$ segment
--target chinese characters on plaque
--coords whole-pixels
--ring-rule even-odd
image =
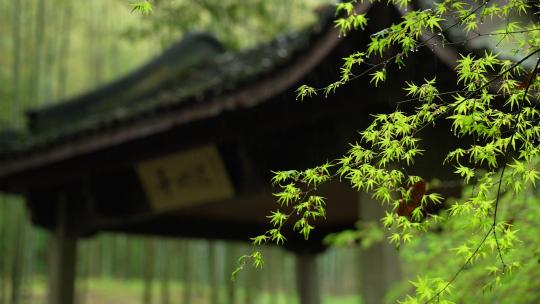
[[[172,210],[203,203],[230,198],[234,196],[234,191],[219,153],[214,146],[205,146],[138,163],[136,170],[144,190],[153,210],[158,211]]]

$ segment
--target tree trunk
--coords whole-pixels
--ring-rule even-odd
[[[208,267],[209,273],[210,299],[210,304],[219,304],[220,286],[218,276],[217,261],[216,263],[217,255],[217,246],[216,241],[209,241],[209,258]]]
[[[46,4],[46,0],[39,0],[36,14],[35,37],[34,62],[33,73],[33,95],[36,101],[39,103],[43,102],[42,98],[43,98],[41,90],[41,76],[43,72],[42,66],[43,64],[44,37],[44,35],[46,28],[45,16]]]
[[[192,249],[191,246],[191,242],[187,241],[183,241],[182,244],[183,250],[183,254],[182,256],[184,260],[183,261],[184,266],[183,267],[184,272],[183,277],[183,302],[181,303],[191,304],[192,298],[193,284],[193,270],[191,258],[191,253]]]
[[[152,293],[153,282],[154,270],[154,253],[155,255],[154,249],[155,245],[153,240],[149,239],[145,239],[144,242],[145,253],[144,264],[144,282],[143,299],[142,304],[153,304]]]
[[[62,60],[59,62],[58,81],[58,92],[57,96],[63,99],[66,95],[66,91],[68,76],[68,61],[70,52],[71,34],[71,29],[73,6],[72,0],[66,0],[64,8],[62,27],[64,30],[60,42],[59,57]]]
[[[15,118],[20,112],[20,85],[21,57],[21,39],[22,41],[21,32],[21,0],[13,0],[12,27],[13,51],[12,78],[13,91],[12,102],[13,100],[12,109],[12,118]],[[14,121],[15,124],[18,125],[18,121]]]
[[[43,34],[46,35],[44,43],[44,56],[45,60],[43,64],[43,75],[47,75],[41,81],[42,100],[48,101],[55,98],[53,89],[56,83],[57,73],[53,73],[58,57],[58,42],[62,32],[58,30],[61,26],[58,26],[59,12],[53,7],[49,6],[47,13],[48,16],[47,21],[47,25],[48,31]]]
[[[79,274],[77,294],[77,299],[76,304],[84,304],[86,301],[86,297],[88,289],[89,280],[90,276],[91,263],[91,241],[86,241],[79,244],[80,248],[81,256],[79,266]]]
[[[15,228],[16,230],[14,234],[15,238],[14,237],[13,259],[11,263],[12,270],[11,273],[11,304],[16,304],[21,303],[21,294],[23,273],[25,245],[25,241],[24,237],[26,233],[26,224],[20,219],[24,218],[18,214],[20,216],[15,216],[19,221]]]
[[[162,249],[161,251],[162,255],[162,269],[161,296],[161,304],[170,304],[171,302],[170,282],[172,263],[171,265],[171,260],[169,256],[171,253],[170,243],[168,241],[164,241],[161,245]]]
[[[278,279],[279,267],[283,263],[283,259],[280,259],[279,252],[274,248],[268,248],[267,252],[269,268],[268,269],[267,283],[269,295],[269,304],[277,304],[279,299],[280,287],[281,280]]]
[[[6,296],[8,287],[7,282],[7,273],[6,269],[7,263],[6,257],[8,257],[7,244],[7,235],[6,231],[7,223],[6,218],[7,210],[4,196],[0,196],[0,249],[4,254],[0,254],[0,304],[6,304]]]
[[[227,282],[228,282],[227,287],[227,304],[235,304],[237,296],[236,288],[237,284],[230,279],[230,275],[235,268],[237,267],[236,262],[238,258],[238,252],[236,244],[228,243],[226,246],[227,265],[225,274]]]
[[[92,271],[90,275],[95,278],[100,278],[102,274],[102,265],[101,267],[102,262],[101,241],[101,237],[96,237],[91,241],[90,250],[90,262]]]
[[[25,231],[23,239],[24,245],[23,251],[21,253],[24,257],[23,267],[22,290],[22,303],[31,303],[33,293],[32,289],[33,283],[33,278],[36,258],[35,253],[35,249],[33,245],[35,242],[35,234],[26,212],[26,209],[22,206],[20,207],[24,210],[22,218],[24,221]]]
[[[92,84],[95,86],[100,85],[102,82],[104,74],[103,65],[104,67],[103,57],[101,51],[103,48],[102,30],[103,16],[100,14],[94,12],[104,12],[106,11],[101,7],[101,3],[96,1],[97,2],[93,2],[95,10],[92,15],[92,25],[90,31],[90,37],[89,42],[90,46],[88,49],[90,52],[90,57],[88,57],[92,59],[87,62],[90,64],[89,70],[93,71],[92,80]]]
[[[245,290],[245,299],[244,303],[247,304],[252,304],[256,303],[256,301],[259,289],[259,284],[260,273],[256,270],[249,266],[249,267],[246,271],[246,278],[244,286]]]

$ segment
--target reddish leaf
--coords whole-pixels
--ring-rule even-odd
[[[518,89],[524,89],[528,87],[533,79],[540,71],[540,69],[537,69],[528,74],[526,78],[520,83],[517,86]]]
[[[410,216],[414,209],[420,206],[423,196],[425,195],[427,190],[426,183],[424,180],[420,180],[411,186],[410,191],[410,200],[406,202],[403,198],[400,199],[400,203],[397,212],[398,215],[403,216]]]

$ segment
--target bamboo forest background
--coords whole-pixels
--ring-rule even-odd
[[[283,31],[295,29],[306,25],[314,19],[313,9],[325,1],[249,1],[249,5],[239,1],[155,1],[155,13],[149,17],[131,13],[128,0],[94,0],[90,1],[70,0],[0,0],[0,130],[15,129],[23,131],[25,122],[23,112],[29,108],[48,104],[96,87],[128,72],[155,55],[185,32],[196,30],[212,32],[231,49],[247,47],[271,38]],[[295,303],[294,256],[277,248],[267,248],[267,262],[270,266],[256,272],[249,270],[241,275],[238,282],[232,283],[229,277],[239,255],[249,250],[248,245],[218,241],[165,239],[116,234],[101,234],[79,242],[77,293],[78,303],[213,303]],[[48,233],[32,226],[21,198],[0,194],[0,304],[13,303],[45,303],[47,283]],[[327,303],[357,303],[358,251],[354,248],[329,250],[320,260],[323,289]]]

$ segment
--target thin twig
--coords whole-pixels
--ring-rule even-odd
[[[477,254],[479,251],[483,246],[489,235],[492,233],[493,227],[490,227],[486,233],[483,237],[479,244],[476,248],[474,252],[470,255],[454,275],[441,290],[438,291],[435,295],[425,302],[423,303],[425,304],[429,303],[436,299],[437,298],[456,280],[459,275],[468,265]]]
[[[494,207],[493,223],[488,231],[484,236],[482,240],[472,254],[459,269],[454,275],[448,283],[434,296],[425,303],[429,303],[435,299],[444,292],[465,268],[471,261],[481,248],[490,234],[494,233],[496,243],[499,257],[503,266],[503,274],[506,267],[500,248],[496,233],[497,213],[501,189],[501,186],[503,182],[504,173],[507,165],[507,159],[505,159],[504,165],[501,174],[499,182],[496,200]],[[531,80],[527,85],[522,102],[520,105],[524,102],[531,84],[532,83],[537,72],[538,67],[540,64],[540,59],[538,59]],[[521,63],[539,51],[540,51],[540,48],[521,60],[517,64]],[[517,65],[512,66],[504,72],[498,75],[497,77],[501,76]],[[521,113],[520,109],[518,113],[518,117],[516,120],[516,125]],[[508,154],[505,154],[505,158],[507,158]],[[512,137],[517,133],[515,131]],[[517,127],[514,125],[514,129]]]
[[[501,171],[500,180],[498,187],[497,192],[496,200],[494,206],[493,222],[492,224],[494,237],[495,239],[498,253],[503,269],[503,274],[507,266],[504,260],[497,235],[496,227],[497,223],[497,219],[498,209],[501,191],[501,187],[503,180],[504,175],[508,162],[508,151],[505,156],[503,167]],[[510,142],[512,142],[517,131],[517,125],[519,121],[522,114],[522,106],[527,98],[528,92],[532,83],[535,79],[537,74],[538,68],[540,65],[540,57],[536,63],[534,70],[532,72],[530,80],[527,84],[521,101],[518,105],[518,112],[513,128],[514,131],[510,138]]]

